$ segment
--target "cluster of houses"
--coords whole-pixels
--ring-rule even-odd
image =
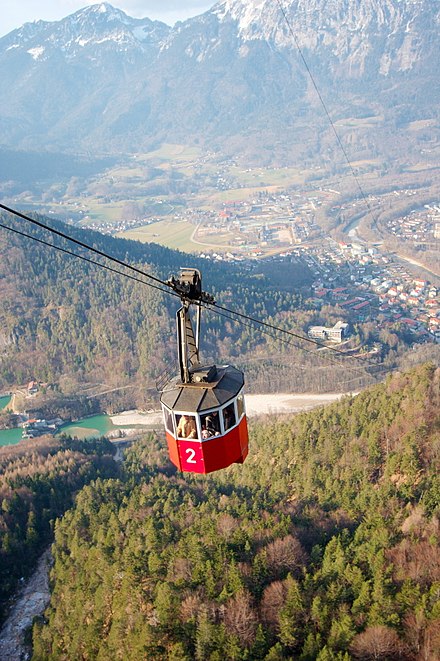
[[[62,419],[57,417],[57,418],[50,420],[29,418],[21,423],[21,427],[23,428],[22,438],[27,439],[36,438],[43,435],[54,434],[64,422]]]
[[[440,239],[440,205],[425,205],[423,209],[414,209],[408,214],[400,218],[389,220],[387,224],[387,230],[392,234],[404,240],[419,243],[431,243]]]
[[[65,421],[58,417],[48,420],[41,418],[32,418],[26,413],[20,413],[18,416],[18,425],[23,429],[22,436],[23,439],[30,439],[49,434],[55,434]],[[21,395],[28,399],[33,399],[43,389],[47,388],[50,384],[40,382],[32,379],[25,387],[17,389],[16,393]]]
[[[380,312],[390,315],[394,321],[405,325],[414,334],[422,338],[430,338],[440,343],[440,307],[437,289],[423,279],[403,277],[399,278],[389,279],[378,283],[374,280],[372,283],[378,295]]]
[[[331,243],[314,251],[314,255],[309,254],[306,258],[318,277],[315,279],[313,294],[315,300],[336,303],[348,312],[350,322],[378,319],[382,325],[401,323],[419,341],[432,340],[440,343],[440,297],[437,288],[424,279],[415,277],[406,271],[404,267],[392,261],[392,257],[360,244],[339,243],[332,246]]]
[[[196,241],[208,244],[211,238],[215,246],[215,236],[222,236],[222,243],[231,245],[230,259],[246,256],[250,257],[261,256],[269,250],[290,247],[316,238],[322,234],[322,229],[315,223],[315,212],[320,203],[318,198],[302,198],[298,195],[290,196],[286,194],[272,195],[260,194],[257,199],[231,201],[224,204],[220,213],[212,210],[201,213],[200,210],[187,212],[186,218],[198,226],[194,237]]]

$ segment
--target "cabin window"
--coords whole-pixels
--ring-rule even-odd
[[[178,438],[187,439],[198,439],[198,435],[196,419],[194,415],[187,414],[175,415],[176,421],[176,434]]]
[[[244,395],[241,393],[237,398],[237,408],[238,420],[240,420],[243,415],[245,411],[244,400]]]
[[[215,410],[200,416],[201,426],[202,439],[206,439],[215,436],[219,435],[221,431],[220,426],[219,412]]]
[[[235,408],[234,403],[232,403],[223,409],[223,418],[225,432],[231,428],[236,425],[236,421]]]
[[[170,433],[174,435],[174,433],[173,418],[171,412],[167,408],[163,406],[163,415],[164,423],[166,430]]]

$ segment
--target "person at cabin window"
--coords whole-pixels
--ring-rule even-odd
[[[234,404],[232,404],[225,408],[223,412],[224,416],[224,426],[225,430],[227,430],[234,426],[236,422],[235,417],[235,415]]]
[[[187,438],[192,439],[197,438],[197,432],[196,423],[194,417],[185,414],[181,416],[179,423],[177,427],[177,435],[182,438]]]
[[[213,411],[213,412],[207,415],[205,419],[205,423],[208,436],[216,436],[220,434],[220,425],[218,413],[217,411]]]
[[[210,438],[214,436],[218,436],[220,433],[220,426],[218,413],[219,412],[215,411],[202,416],[201,417],[202,438],[205,439]]]

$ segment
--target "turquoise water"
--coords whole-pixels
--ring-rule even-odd
[[[94,438],[102,436],[106,434],[110,431],[118,428],[112,422],[109,416],[105,414],[101,414],[84,419],[73,423],[69,423],[61,427],[57,435],[61,434],[65,434],[82,439]]]
[[[1,410],[7,407],[10,402],[12,398],[11,396],[2,396],[4,397],[0,397],[0,410]]]
[[[17,444],[21,440],[22,436],[22,428],[15,428],[17,429],[0,430],[0,446],[4,446]]]
[[[113,424],[109,416],[103,414],[83,419],[76,422],[63,425],[59,430],[57,435],[65,434],[82,439],[86,439],[100,437],[112,430],[117,429]],[[22,428],[15,428],[17,429],[0,430],[0,446],[17,444],[22,439]]]
[[[22,432],[22,428],[15,428],[17,429],[0,430],[0,446],[12,445],[17,443],[21,440]],[[6,408],[9,404],[12,398],[11,396],[2,396],[0,399],[0,411]]]
[[[137,425],[119,426],[115,426],[108,415],[104,414],[100,414],[77,421],[73,423],[68,423],[59,428],[57,436],[64,434],[84,440],[84,439],[97,438],[105,435],[109,432],[116,429],[135,428],[142,428],[142,426]],[[16,444],[21,440],[22,432],[22,428],[0,431],[0,446]],[[0,402],[5,398],[1,398]]]

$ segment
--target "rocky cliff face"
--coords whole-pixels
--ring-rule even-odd
[[[54,24],[41,21],[23,26],[0,40],[0,77],[8,93],[0,98],[0,143],[13,146],[81,151],[92,148],[101,151],[137,150],[159,140],[208,140],[216,145],[245,141],[256,133],[267,146],[289,139],[295,144],[307,125],[322,123],[323,112],[308,73],[308,67],[333,117],[379,115],[390,128],[415,119],[437,119],[440,96],[437,80],[440,18],[439,4],[426,0],[223,0],[203,15],[178,24],[172,29],[160,22],[136,20],[105,3],[88,7]]]
[[[388,75],[391,70],[403,72],[411,69],[431,51],[426,35],[439,27],[439,16],[432,4],[421,0],[330,0],[326,2],[320,0],[266,1],[256,0],[245,2],[238,0],[225,0],[212,9],[220,21],[235,21],[240,38],[244,41],[265,40],[274,44],[277,48],[290,50],[296,45],[315,53],[326,52],[342,64],[347,62],[352,73],[364,71],[369,56],[380,54],[380,58],[374,58],[375,65],[382,75]]]

